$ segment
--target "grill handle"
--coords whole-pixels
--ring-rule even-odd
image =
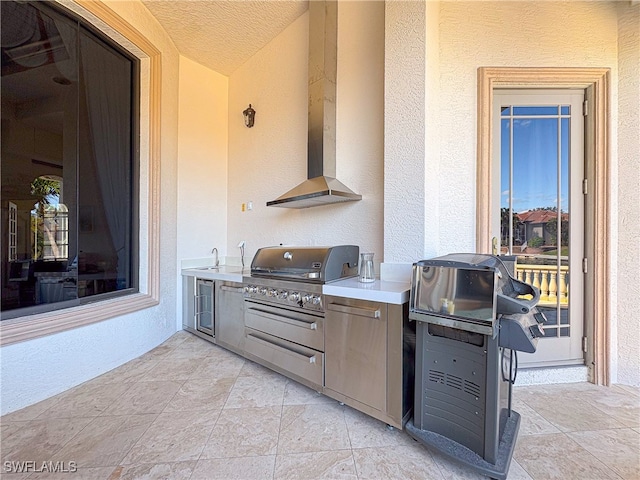
[[[243,287],[234,287],[223,285],[222,285],[219,287],[221,291],[227,291],[237,293],[242,293],[243,291]]]
[[[286,353],[290,355],[299,357],[308,363],[312,364],[316,364],[316,359],[315,355],[309,356],[290,349],[283,346],[279,344],[271,342],[266,339],[262,338],[251,333],[247,333],[247,337],[251,338],[252,340],[267,346],[271,348],[279,349]]]
[[[327,307],[327,309],[349,315],[353,315],[366,317],[375,319],[380,318],[381,314],[380,309],[370,308],[355,307],[343,305],[335,303],[330,303]]]
[[[247,309],[255,315],[264,317],[271,320],[289,324],[290,325],[307,329],[313,330],[317,330],[317,322],[307,322],[303,321],[279,314],[275,314],[258,308],[251,307]]]

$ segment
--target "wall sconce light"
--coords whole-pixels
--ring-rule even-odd
[[[250,128],[254,126],[255,114],[256,113],[254,109],[252,107],[249,103],[249,107],[242,112],[244,117],[244,122],[246,127]]]

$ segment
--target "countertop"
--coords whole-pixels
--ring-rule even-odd
[[[184,268],[181,272],[183,276],[190,276],[212,280],[218,280],[242,283],[243,279],[243,275],[246,276],[250,275],[250,269],[231,265],[222,265],[215,269],[206,266],[204,267]]]
[[[341,297],[364,300],[381,302],[393,304],[402,304],[409,301],[409,297],[410,283],[379,280],[369,283],[362,283],[358,281],[357,276],[323,285],[323,294]]]
[[[408,302],[409,296],[410,283],[379,280],[369,283],[360,283],[356,277],[346,279],[333,282],[323,285],[323,294],[333,296],[395,304],[402,304]],[[199,267],[182,269],[182,275],[214,280],[228,281],[242,283],[244,277],[250,276],[250,269],[237,266],[230,266],[222,265],[217,270],[206,267]]]

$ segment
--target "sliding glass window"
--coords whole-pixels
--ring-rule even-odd
[[[137,60],[70,14],[44,3],[1,1],[1,93],[2,103],[1,118],[2,284],[2,320],[75,306],[87,302],[137,292],[138,170],[137,144],[138,132],[137,92],[139,66]]]

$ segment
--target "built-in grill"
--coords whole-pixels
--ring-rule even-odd
[[[416,358],[414,418],[406,424],[407,432],[418,441],[451,457],[492,478],[506,479],[519,427],[520,415],[511,409],[511,395],[517,369],[517,351],[535,352],[538,337],[544,336],[539,324],[544,323],[544,317],[535,307],[539,299],[539,290],[513,278],[497,256],[478,254],[453,254],[418,262],[413,265],[409,318],[416,321]]]
[[[251,263],[251,276],[243,278],[245,303],[245,349],[247,357],[295,379],[299,382],[321,391],[324,379],[324,324],[325,308],[322,288],[323,284],[357,275],[359,247],[351,245],[328,247],[266,247],[258,250]]]

